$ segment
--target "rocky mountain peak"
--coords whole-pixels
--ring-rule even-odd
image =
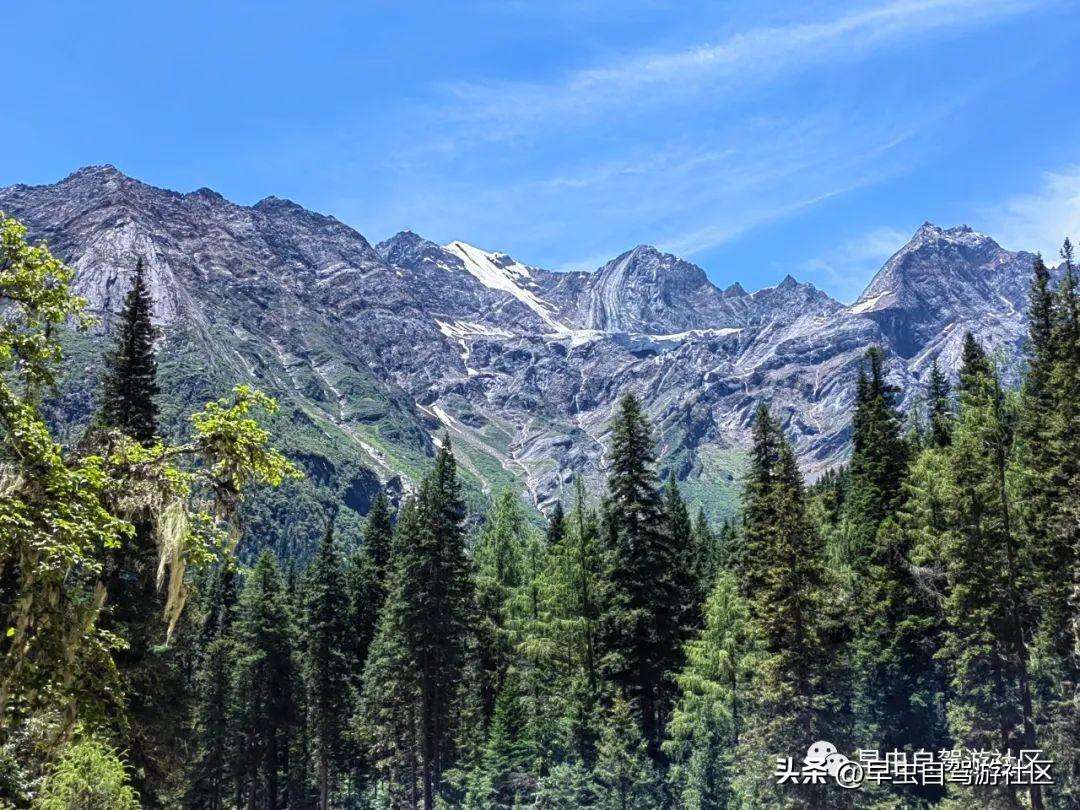
[[[697,494],[715,494],[727,486],[716,462],[744,446],[754,405],[765,397],[773,403],[810,474],[845,457],[851,399],[860,359],[869,344],[886,347],[893,372],[912,393],[933,357],[954,368],[963,332],[970,328],[989,349],[1013,354],[1024,338],[1024,309],[1032,255],[1006,251],[968,226],[943,228],[928,222],[883,267],[854,306],[846,307],[793,276],[751,294],[736,282],[720,291],[697,265],[643,243],[590,272],[555,273],[458,241],[442,246],[406,230],[372,247],[362,235],[335,219],[274,196],[250,207],[237,205],[206,188],[184,194],[144,185],[109,166],[85,167],[55,185],[0,188],[0,210],[17,217],[76,270],[76,286],[98,313],[117,312],[139,257],[148,264],[156,315],[179,351],[209,362],[208,379],[165,379],[165,386],[198,386],[179,395],[204,397],[209,380],[251,380],[279,398],[292,423],[322,456],[308,460],[314,473],[360,494],[374,477],[412,476],[425,465],[435,436],[450,432],[469,476],[493,491],[517,476],[538,503],[545,503],[581,472],[593,484],[602,480],[600,461],[612,410],[623,392],[638,394],[680,475]]]

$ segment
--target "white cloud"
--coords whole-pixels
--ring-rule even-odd
[[[881,226],[842,242],[824,255],[808,261],[804,264],[803,273],[810,279],[833,290],[844,301],[855,300],[881,266],[910,239],[910,234],[888,226]]]
[[[987,213],[990,234],[1006,248],[1017,250],[1039,251],[1049,263],[1057,263],[1059,251],[1065,237],[1069,236],[1075,244],[1080,236],[1080,165],[1072,165],[1055,172],[1045,172],[1038,190],[1011,198]]]
[[[630,54],[620,60],[573,72],[554,80],[534,83],[497,81],[467,82],[447,86],[454,99],[453,114],[478,122],[487,136],[498,139],[517,134],[522,127],[574,127],[606,117],[613,110],[699,98],[704,94],[717,97],[727,91],[742,91],[787,72],[803,72],[820,62],[856,58],[869,51],[941,31],[964,29],[1055,2],[1051,0],[898,0],[813,22],[756,28],[731,35],[721,41],[669,52]]]

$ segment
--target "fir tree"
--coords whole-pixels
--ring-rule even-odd
[[[707,518],[703,507],[699,506],[692,528],[693,544],[696,550],[697,564],[696,577],[701,584],[703,593],[711,592],[712,586],[719,571],[727,567],[731,544],[734,538],[727,535],[728,530],[733,531],[733,525],[730,520],[724,521],[718,533],[714,532]]]
[[[933,447],[946,447],[950,443],[953,421],[953,416],[948,379],[941,370],[936,356],[932,363],[927,383],[926,398],[928,414],[927,419],[928,432],[927,440]]]
[[[528,804],[535,789],[536,753],[527,732],[530,721],[525,705],[525,696],[517,674],[511,671],[507,676],[498,697],[488,736],[479,783],[475,789],[477,805],[486,808],[517,808]]]
[[[127,727],[124,737],[136,787],[145,806],[159,806],[158,788],[167,780],[166,767],[160,762],[162,749],[170,749],[179,729],[171,719],[179,701],[162,698],[161,671],[176,665],[174,654],[166,649],[155,655],[155,636],[163,632],[162,612],[164,605],[157,588],[158,549],[152,516],[136,520],[133,534],[108,555],[102,575],[108,598],[102,626],[124,638],[127,644],[113,655],[124,692]],[[155,332],[151,322],[152,302],[142,259],[138,259],[132,288],[125,297],[114,345],[106,357],[101,401],[95,427],[120,431],[146,446],[156,439],[159,387],[156,379]]]
[[[144,444],[150,444],[156,436],[158,411],[156,399],[160,392],[156,377],[157,368],[154,347],[155,331],[151,321],[152,300],[143,262],[141,257],[137,263],[132,287],[125,299],[114,349],[107,359],[99,421],[103,426],[117,429]]]
[[[820,799],[799,785],[791,795],[766,777],[755,764],[792,752],[805,751],[814,740],[832,737],[827,692],[822,682],[823,654],[820,631],[820,615],[823,575],[821,541],[808,518],[804,488],[791,446],[763,412],[755,429],[755,446],[769,451],[752,459],[752,482],[759,483],[748,494],[746,513],[754,521],[769,521],[760,525],[747,521],[745,534],[756,539],[754,553],[745,559],[751,609],[750,631],[760,652],[749,687],[745,734],[739,743],[740,773],[736,786],[740,800],[752,806],[797,798],[802,805]],[[761,435],[766,430],[776,432],[771,438]]]
[[[184,806],[204,810],[223,810],[229,796],[235,761],[232,750],[233,732],[230,725],[231,675],[234,652],[231,633],[235,609],[235,571],[230,564],[218,564],[211,573],[195,671],[193,724],[194,755],[188,769]]]
[[[342,565],[334,540],[333,522],[331,518],[318,552],[305,578],[305,608],[304,615],[307,640],[303,669],[311,744],[316,766],[320,810],[329,808],[333,783],[342,764],[343,744],[343,720],[347,713],[342,688],[347,676],[347,661],[345,655],[348,636],[345,591],[342,579]]]
[[[673,574],[678,595],[676,604],[679,612],[679,626],[683,638],[689,637],[702,626],[702,606],[705,596],[701,574],[705,564],[701,561],[707,552],[697,545],[692,520],[673,475],[668,478],[663,495],[663,511],[666,524],[665,530],[668,540],[677,556]]]
[[[968,748],[1031,749],[1036,747],[1027,666],[1026,636],[1019,590],[1023,578],[1012,524],[1011,505],[1006,476],[1011,435],[1005,400],[985,353],[969,335],[965,342],[959,417],[953,437],[951,467],[952,503],[951,528],[943,549],[949,588],[944,607],[948,625],[942,649],[952,668],[949,722],[954,737]],[[1015,802],[1015,786],[975,789],[975,793]],[[1032,807],[1041,807],[1041,791],[1037,785],[1030,788]]]
[[[369,649],[363,674],[361,699],[355,723],[355,733],[386,793],[390,806],[417,807],[421,799],[420,673],[411,648],[408,629],[410,586],[407,575],[414,565],[412,559],[419,530],[416,502],[407,499],[401,508],[393,537],[392,551],[387,570],[386,585],[387,596],[379,615],[377,629]]]
[[[752,430],[752,441],[749,470],[744,484],[742,513],[743,521],[742,532],[730,555],[729,564],[739,579],[742,593],[748,597],[763,585],[759,578],[764,572],[758,562],[769,539],[769,534],[776,521],[775,479],[779,454],[779,432],[771,414],[765,404],[758,404]]]
[[[548,523],[546,535],[546,542],[549,547],[553,547],[561,542],[565,532],[565,518],[563,506],[561,500],[558,500],[552,508],[550,515],[548,517]]]
[[[297,720],[295,693],[297,679],[293,657],[293,624],[285,587],[272,552],[263,552],[247,578],[239,600],[235,629],[235,646],[233,662],[233,700],[230,723],[237,735],[236,745],[242,762],[241,780],[237,785],[237,791],[246,795],[246,801],[252,808],[261,805],[272,810],[283,805],[282,779],[291,731]]]
[[[731,572],[720,572],[705,607],[706,624],[700,635],[687,646],[687,664],[678,677],[680,695],[669,729],[669,740],[664,744],[672,762],[670,780],[677,805],[688,810],[728,807],[734,800],[731,789],[735,751],[740,738],[743,704],[752,665],[748,608],[738,591],[738,585]]]
[[[511,592],[522,583],[521,560],[525,521],[518,494],[507,488],[497,498],[495,503],[489,511],[475,547],[476,595],[479,617],[480,650],[482,675],[481,694],[484,723],[490,721],[502,683],[511,662],[513,641],[510,630],[508,613]]]
[[[1030,305],[1029,371],[1023,388],[1016,467],[1020,493],[1018,514],[1031,578],[1027,591],[1033,630],[1031,640],[1034,708],[1041,738],[1057,763],[1056,785],[1046,788],[1050,801],[1064,806],[1080,801],[1080,758],[1075,740],[1080,739],[1080,708],[1075,701],[1080,689],[1080,587],[1076,573],[1080,567],[1080,408],[1080,329],[1076,271],[1071,244],[1067,239],[1061,253],[1064,272],[1056,290],[1050,290],[1048,272],[1036,262]]]
[[[624,396],[612,432],[605,525],[609,566],[607,573],[610,591],[603,620],[606,672],[638,712],[650,757],[657,762],[662,760],[661,742],[674,697],[671,677],[681,665],[683,636],[678,608],[680,604],[680,555],[668,533],[654,469],[654,453],[649,424],[634,395]]]
[[[364,529],[364,545],[375,568],[377,579],[380,583],[385,578],[391,550],[393,525],[389,501],[384,490],[380,489],[368,513]]]
[[[595,774],[599,787],[600,799],[597,806],[606,810],[651,810],[662,805],[659,779],[644,737],[631,703],[620,694],[616,694],[604,716],[600,737]]]
[[[864,596],[852,660],[856,685],[856,717],[858,738],[865,747],[891,751],[939,750],[947,746],[943,699],[943,684],[933,660],[939,631],[936,607],[918,585],[910,561],[911,537],[891,515],[880,526],[865,571]],[[895,790],[928,799],[940,797],[940,791],[933,787],[896,785]]]
[[[465,514],[449,439],[445,435],[433,469],[423,481],[418,498],[416,535],[402,561],[405,587],[405,622],[409,648],[418,672],[420,699],[418,715],[421,747],[421,769],[424,809],[431,810],[442,787],[442,776],[454,761],[454,743],[457,724],[456,708],[472,626],[471,606],[472,598],[468,562],[465,556],[463,522]]]
[[[901,433],[902,421],[896,409],[897,390],[885,380],[884,355],[876,346],[867,350],[865,367],[860,369],[852,427],[852,456],[848,471],[848,489],[845,502],[849,550],[857,570],[870,549],[879,526],[897,505],[902,489],[902,482],[907,460],[907,449]]]

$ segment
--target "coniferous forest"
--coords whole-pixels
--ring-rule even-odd
[[[714,526],[657,461],[656,438],[636,398],[626,394],[613,418],[604,491],[588,492],[580,482],[542,517],[513,489],[494,493],[484,514],[469,513],[448,435],[422,481],[397,503],[377,497],[361,534],[339,528],[328,509],[323,540],[310,560],[282,559],[240,544],[246,494],[300,475],[261,422],[276,403],[247,386],[192,411],[183,440],[161,436],[151,295],[140,266],[111,338],[96,415],[77,439],[61,445],[43,405],[65,367],[62,334],[91,325],[71,287],[72,272],[5,219],[0,234],[0,804],[20,808],[611,808],[1067,808],[1080,806],[1080,278],[1068,241],[1060,279],[1037,260],[1032,268],[1026,374],[1016,391],[1002,386],[998,362],[968,334],[960,368],[933,367],[915,410],[901,414],[882,351],[867,350],[855,393],[850,462],[807,484],[777,413],[759,403],[738,515]],[[1041,751],[1052,763],[1052,784],[866,779],[858,789],[777,776],[778,757],[799,763],[818,740],[842,752]]]

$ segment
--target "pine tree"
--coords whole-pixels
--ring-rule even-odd
[[[478,786],[474,788],[478,806],[486,808],[515,808],[525,806],[529,803],[536,787],[536,752],[527,733],[530,723],[524,691],[516,673],[511,671],[506,678],[497,700],[490,728]]]
[[[687,648],[687,664],[677,678],[680,695],[669,729],[669,739],[664,743],[672,763],[670,780],[677,805],[688,810],[728,807],[733,801],[731,786],[733,777],[734,753],[740,738],[743,704],[752,665],[748,607],[740,595],[735,577],[726,571],[719,574],[706,604],[706,626]]]
[[[897,389],[885,380],[884,355],[878,347],[871,347],[866,354],[866,366],[860,370],[852,426],[852,456],[848,470],[848,490],[845,502],[849,552],[853,566],[858,570],[871,547],[880,524],[896,507],[902,492],[902,482],[907,460],[907,448],[901,433],[902,421],[896,407]]]
[[[142,258],[137,261],[133,285],[125,299],[114,349],[107,359],[99,419],[103,426],[118,429],[143,444],[150,444],[156,436],[158,410],[156,399],[160,392],[156,377],[157,368],[154,347],[155,330],[151,322],[152,300]]]
[[[195,670],[193,723],[194,755],[187,772],[184,806],[204,810],[223,810],[230,793],[230,786],[235,764],[232,752],[233,732],[230,726],[231,674],[234,651],[231,634],[236,602],[234,568],[227,564],[220,564],[211,572]]]
[[[102,576],[108,598],[102,626],[125,639],[126,645],[113,655],[124,694],[127,726],[124,742],[134,775],[134,785],[146,807],[159,806],[159,789],[167,781],[169,767],[160,761],[180,730],[172,719],[179,702],[174,699],[162,699],[162,671],[177,665],[173,651],[154,652],[155,637],[163,632],[162,612],[164,605],[157,588],[158,549],[152,517],[135,521],[135,532],[107,556]],[[156,378],[155,331],[151,321],[152,301],[141,258],[137,263],[133,285],[125,299],[114,346],[106,357],[102,396],[95,428],[117,430],[147,446],[156,439],[159,388]]]
[[[262,806],[274,810],[282,805],[282,778],[291,729],[297,722],[295,694],[297,676],[293,656],[293,625],[286,591],[277,563],[269,550],[263,552],[247,577],[239,600],[235,629],[235,645],[233,663],[233,700],[230,723],[237,733],[236,746],[242,762],[241,780],[236,792],[246,794],[246,801],[250,807]]]
[[[511,663],[513,642],[509,625],[509,605],[512,591],[522,583],[521,569],[525,522],[518,495],[512,490],[506,489],[498,497],[487,515],[474,550],[476,600],[478,608],[482,678],[481,697],[484,722],[490,721],[507,671]]]
[[[696,550],[697,562],[696,576],[701,585],[704,593],[710,593],[717,574],[727,567],[734,529],[732,522],[728,519],[722,524],[719,533],[713,531],[703,508],[700,505],[692,526],[693,544]],[[728,536],[728,531],[732,532],[732,536]]]
[[[600,736],[595,775],[600,787],[600,799],[597,806],[606,810],[651,810],[662,805],[658,776],[637,718],[639,714],[622,694],[616,694],[604,716]]]
[[[385,603],[389,573],[380,581],[367,544],[353,550],[344,562],[343,581],[346,634],[342,653],[345,660],[345,683],[347,696],[352,705],[354,722],[363,691],[365,666],[376,633],[380,611]],[[366,746],[361,744],[354,733],[346,733],[343,742],[343,757],[348,767],[352,794],[361,790],[370,771],[371,765]]]
[[[1047,788],[1049,801],[1063,806],[1080,801],[1080,758],[1075,740],[1080,739],[1080,706],[1075,703],[1080,681],[1080,651],[1076,642],[1080,621],[1080,587],[1076,580],[1080,550],[1080,412],[1076,405],[1080,392],[1080,326],[1078,322],[1077,282],[1071,244],[1067,239],[1061,254],[1064,266],[1058,289],[1051,290],[1049,273],[1039,260],[1035,263],[1029,314],[1028,372],[1022,392],[1014,473],[1018,489],[1018,523],[1024,539],[1024,555],[1030,570],[1030,584],[1025,584],[1032,626],[1031,645],[1033,702],[1041,738],[1057,764],[1056,785]]]
[[[859,628],[854,644],[852,665],[856,681],[856,734],[863,747],[891,751],[942,750],[948,742],[945,725],[942,682],[933,659],[939,629],[936,607],[919,587],[911,565],[911,537],[891,515],[880,526],[866,568]],[[928,799],[938,798],[941,792],[932,787],[897,785],[895,790]]]
[[[420,529],[416,503],[410,499],[402,505],[393,537],[392,549],[386,576],[386,599],[379,614],[377,629],[369,649],[363,674],[361,698],[355,722],[355,733],[381,783],[390,805],[396,807],[417,807],[421,800],[420,773],[421,769],[420,720],[421,697],[419,669],[410,645],[408,626],[410,584],[406,576],[413,564],[411,560]]]
[[[951,402],[949,396],[950,390],[947,377],[941,370],[936,356],[932,363],[927,383],[926,398],[928,413],[928,440],[931,445],[937,447],[946,447],[950,443],[953,421],[953,416]]]
[[[702,606],[705,596],[701,572],[704,566],[702,559],[706,552],[697,545],[692,520],[673,475],[668,478],[663,497],[663,510],[668,541],[677,557],[673,573],[678,596],[676,604],[678,612],[681,637],[688,638],[703,625]]]
[[[320,810],[328,810],[335,777],[343,764],[343,719],[348,715],[342,690],[348,673],[345,653],[349,636],[341,560],[334,542],[333,520],[331,519],[318,552],[305,579],[305,608],[304,615],[307,640],[303,669],[311,744],[316,765]]]
[[[759,653],[749,686],[744,735],[739,744],[740,773],[735,785],[739,799],[750,806],[797,800],[801,807],[820,799],[799,786],[791,793],[769,780],[756,764],[804,750],[816,740],[832,737],[827,690],[823,683],[824,666],[819,624],[823,579],[821,542],[807,516],[805,491],[792,448],[764,410],[755,427],[755,447],[764,451],[752,458],[751,485],[747,494],[745,536],[755,538],[754,553],[745,558],[751,616],[750,629]]]
[[[381,582],[385,577],[391,551],[393,524],[389,501],[384,490],[380,489],[378,494],[373,502],[367,517],[364,530],[364,545],[371,560],[374,565],[378,581]]]
[[[584,485],[580,478],[575,481],[574,504],[567,518],[563,537],[550,551],[547,590],[552,656],[562,667],[556,688],[564,694],[567,705],[563,713],[570,733],[569,747],[584,767],[591,767],[595,758],[600,681],[598,645],[597,641],[603,556],[599,540],[596,513],[586,505]]]
[[[405,625],[411,655],[416,663],[419,679],[420,703],[418,714],[420,735],[423,802],[425,810],[431,810],[442,787],[442,776],[454,761],[454,744],[458,718],[455,713],[470,636],[473,632],[471,610],[472,596],[468,562],[465,556],[463,523],[465,512],[449,439],[445,435],[433,471],[426,476],[420,488],[417,509],[417,533],[411,548],[403,557],[403,580],[405,584]]]
[[[565,532],[565,518],[563,506],[560,499],[554,505],[548,518],[548,523],[546,537],[546,542],[549,547],[555,546],[561,542]]]
[[[1031,749],[1036,747],[1027,665],[1026,635],[1019,590],[1023,579],[1012,522],[1012,506],[1006,483],[1011,434],[1005,399],[985,353],[973,339],[965,339],[959,416],[953,438],[950,470],[952,491],[951,528],[943,547],[949,589],[944,605],[947,624],[943,648],[952,670],[949,720],[955,739],[967,748]],[[1015,786],[978,789],[974,792],[1015,802]],[[1040,787],[1030,787],[1032,807],[1042,807]]]
[[[635,397],[628,393],[622,400],[612,433],[605,525],[610,590],[603,619],[606,672],[640,714],[640,722],[650,756],[658,763],[664,758],[660,747],[674,698],[671,676],[681,667],[683,634],[678,611],[671,608],[680,604],[679,573],[680,555],[668,533],[654,469],[654,451],[648,422]]]
[[[777,504],[774,495],[780,434],[771,414],[765,404],[758,404],[752,430],[752,441],[749,470],[744,484],[742,517],[743,521],[742,531],[730,554],[729,565],[739,579],[742,593],[748,597],[758,591],[763,584],[759,578],[764,571],[758,563],[769,539],[769,535],[777,519]]]

